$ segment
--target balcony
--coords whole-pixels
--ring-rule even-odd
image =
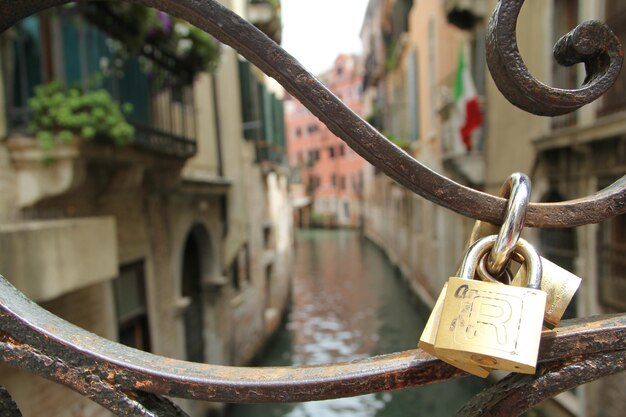
[[[114,278],[118,271],[117,246],[115,220],[110,217],[99,217],[54,221],[32,221],[7,225],[0,225],[0,264],[3,268],[2,273],[21,291],[28,297],[38,302],[48,301],[70,292]]]
[[[188,60],[181,60],[168,48],[154,44],[144,48],[138,54],[120,57],[131,52],[119,41],[126,38],[123,24],[105,11],[99,14],[102,18],[97,26],[87,23],[93,21],[89,17],[96,9],[88,9],[89,13],[82,13],[80,8],[58,11],[58,16],[34,16],[15,28],[11,47],[15,58],[4,63],[5,84],[7,92],[6,109],[9,135],[32,136],[36,134],[29,127],[33,118],[28,103],[34,95],[35,87],[53,80],[59,80],[67,86],[79,87],[84,92],[106,90],[117,103],[132,109],[125,115],[126,119],[134,128],[135,134],[129,144],[133,147],[159,155],[183,159],[191,158],[196,152],[196,114],[192,84],[193,76],[199,69],[191,64],[195,59],[192,54],[186,55]],[[45,56],[59,55],[53,66]],[[90,7],[101,7],[92,3]],[[101,143],[107,141],[99,138]]]
[[[247,14],[248,20],[260,30],[277,43],[280,44],[282,37],[282,27],[280,9],[280,0],[250,0],[248,7]]]

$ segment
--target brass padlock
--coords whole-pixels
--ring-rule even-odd
[[[557,326],[579,287],[582,281],[579,277],[562,268],[546,259],[541,256],[542,270],[541,290],[547,292],[547,298],[546,311],[544,317],[544,322],[545,326],[551,329]],[[489,223],[478,221],[475,224],[470,237],[470,244],[486,236],[498,233],[498,227]],[[523,285],[527,272],[522,258],[514,255],[512,259],[521,264],[520,268],[515,275],[512,281],[512,285],[519,286]]]
[[[446,282],[436,302],[423,331],[418,344],[418,347],[430,354],[436,356],[441,360],[469,373],[482,378],[485,378],[489,375],[490,371],[480,366],[470,363],[464,363],[444,356],[440,356],[435,353],[434,345],[436,338],[436,334],[441,316],[443,305],[447,290],[448,285]]]
[[[461,266],[460,277],[450,277],[434,347],[436,354],[465,363],[472,363],[483,367],[531,374],[535,372],[547,295],[540,289],[542,272],[540,257],[532,245],[520,238],[515,249],[524,257],[529,278],[525,288],[472,280],[478,264],[494,244],[491,236],[479,240],[470,247]]]
[[[561,320],[567,308],[581,284],[582,279],[548,260],[541,258],[543,271],[542,278],[541,289],[547,293],[547,297],[546,310],[544,316],[544,322],[545,326],[551,329],[555,328]],[[513,280],[511,285],[522,286],[527,274],[525,264],[523,263]]]

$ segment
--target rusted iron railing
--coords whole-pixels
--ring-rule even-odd
[[[0,278],[0,361],[67,386],[121,416],[185,416],[184,412],[163,396],[222,402],[293,402],[337,398],[424,385],[467,375],[418,349],[349,363],[309,367],[269,368],[241,368],[192,363],[164,358],[135,350],[99,337],[74,326],[44,310],[21,294],[5,278]],[[428,169],[395,146],[350,110],[292,57],[262,33],[229,10],[212,0],[137,0],[133,2],[160,9],[191,22],[237,50],[249,60],[278,81],[359,154],[395,180],[431,201],[472,218],[500,224],[505,210],[506,200],[464,187]],[[557,329],[543,334],[538,371],[535,375],[512,374],[476,397],[459,412],[460,416],[490,415],[517,415],[544,400],[579,385],[626,369],[626,315],[565,321]],[[589,73],[584,87],[574,91],[553,89],[540,83],[529,74],[517,50],[514,28],[524,0],[501,0],[491,22],[488,46],[488,61],[496,83],[511,102],[528,111],[549,115],[564,114],[596,99],[613,84],[622,65],[623,51],[615,36],[601,23],[583,24],[559,41],[556,48],[559,61],[567,65],[584,62]],[[555,204],[531,204],[526,223],[536,227],[571,227],[599,222],[626,212],[626,176],[593,197]],[[70,0],[0,0],[0,31],[6,30],[21,19],[47,8],[64,4]],[[15,417],[21,414],[5,389],[0,387],[0,408],[3,416]]]

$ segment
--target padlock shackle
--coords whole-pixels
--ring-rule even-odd
[[[520,237],[514,251],[523,257],[526,266],[528,279],[527,288],[541,290],[541,280],[543,272],[541,259],[536,249],[528,242]],[[472,280],[479,263],[483,258],[491,249],[496,242],[497,236],[493,235],[480,239],[470,246],[463,260],[459,269],[459,277]]]
[[[467,251],[463,259],[457,277],[471,280],[474,276],[474,274],[477,269],[478,264],[482,259],[493,247],[496,241],[497,237],[496,235],[492,235],[479,239],[472,244]]]
[[[534,246],[524,239],[520,238],[516,247],[515,253],[516,252],[523,256],[525,265],[527,269],[528,282],[525,288],[530,288],[540,290],[543,273],[543,268],[541,258]]]
[[[509,197],[506,214],[497,238],[493,246],[487,259],[487,268],[489,272],[495,276],[500,276],[504,271],[517,244],[524,226],[526,215],[530,201],[531,187],[531,180],[526,174],[520,173],[514,173],[509,178],[500,191],[500,197]]]

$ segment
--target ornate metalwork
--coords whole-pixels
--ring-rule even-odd
[[[400,184],[431,201],[466,216],[496,224],[501,224],[507,204],[505,199],[465,187],[427,168],[392,143],[352,111],[291,56],[278,45],[256,28],[234,13],[213,0],[131,0],[134,2],[159,9],[186,20],[207,31],[220,41],[235,49],[267,74],[275,79],[290,93],[299,100],[333,132],[364,158]],[[538,203],[530,204],[526,220],[526,227],[571,227],[600,222],[626,212],[626,175],[609,187],[595,195],[580,199],[558,203]],[[68,3],[71,0],[0,0],[0,31],[4,31],[23,18],[48,8]],[[501,3],[498,12],[503,13],[521,7],[520,0],[508,0]],[[502,68],[503,73],[518,73],[522,68]]]
[[[0,281],[0,356],[3,362],[66,385],[121,416],[131,416],[135,413],[152,411],[157,404],[163,416],[179,416],[181,412],[154,396],[162,395],[208,401],[253,403],[309,401],[344,397],[425,385],[467,375],[462,371],[441,362],[419,349],[347,363],[312,367],[260,368],[240,368],[193,363],[163,358],[123,346],[99,337],[62,320],[32,303],[3,278]],[[544,333],[540,353],[540,362],[548,364],[568,360],[572,363],[581,362],[591,355],[608,352],[626,359],[626,316],[613,316],[565,322],[556,330]],[[572,381],[567,379],[567,385],[554,384],[553,390],[568,390]],[[610,366],[598,371],[598,375],[612,370]]]
[[[596,380],[600,378],[626,370],[626,356],[623,351],[593,354],[541,365],[535,375],[510,374],[498,383],[478,394],[457,413],[456,417],[492,417],[510,415],[516,416],[545,400],[557,395],[565,391]]]
[[[3,362],[66,385],[121,416],[185,416],[183,412],[162,396],[225,402],[286,402],[328,399],[418,386],[464,376],[464,372],[443,363],[418,349],[349,363],[323,366],[261,369],[228,367],[177,361],[134,350],[84,331],[43,310],[0,278],[0,358]],[[465,215],[496,224],[502,222],[507,200],[463,187],[425,167],[395,146],[350,110],[292,57],[254,27],[213,0],[133,0],[138,3],[160,9],[191,22],[237,50],[301,101],[335,133],[363,157],[398,182],[431,201]],[[488,415],[510,415],[524,411],[541,400],[580,384],[623,369],[626,356],[626,315],[565,322],[557,329],[543,335],[540,354],[541,372],[534,376],[511,376],[470,403],[459,415],[475,415],[475,409],[490,410]],[[523,65],[515,44],[515,22],[524,0],[500,1],[493,21],[489,55],[497,62],[494,77],[500,86],[510,77],[521,80],[516,91],[504,89],[504,93],[515,104],[532,105],[546,97],[538,106],[542,114],[549,114],[551,105],[557,113],[573,110],[603,93],[619,69],[623,53],[608,31],[594,23],[581,26],[557,44],[559,59],[566,64],[584,60],[589,72],[586,88],[572,92],[566,92],[535,83]],[[598,194],[579,200],[554,204],[530,204],[526,225],[540,227],[570,227],[602,221],[626,211],[626,181],[625,177]],[[47,8],[64,4],[70,0],[0,0],[0,31],[5,30],[21,19]],[[19,411],[4,389],[0,389],[0,408],[11,417],[20,416]],[[579,40],[596,41],[598,36],[604,44],[590,48]]]
[[[581,24],[560,39],[555,46],[554,51],[555,58],[560,65],[569,66],[584,62],[587,73],[582,89],[568,90],[549,87],[532,76],[522,59],[517,46],[516,31],[518,17],[525,0],[500,0],[490,22],[487,49],[487,59],[492,76],[499,89],[511,103],[530,113],[546,116],[557,116],[572,112],[600,97],[616,82],[623,64],[624,52],[618,39],[607,25],[598,21],[589,21]]]

